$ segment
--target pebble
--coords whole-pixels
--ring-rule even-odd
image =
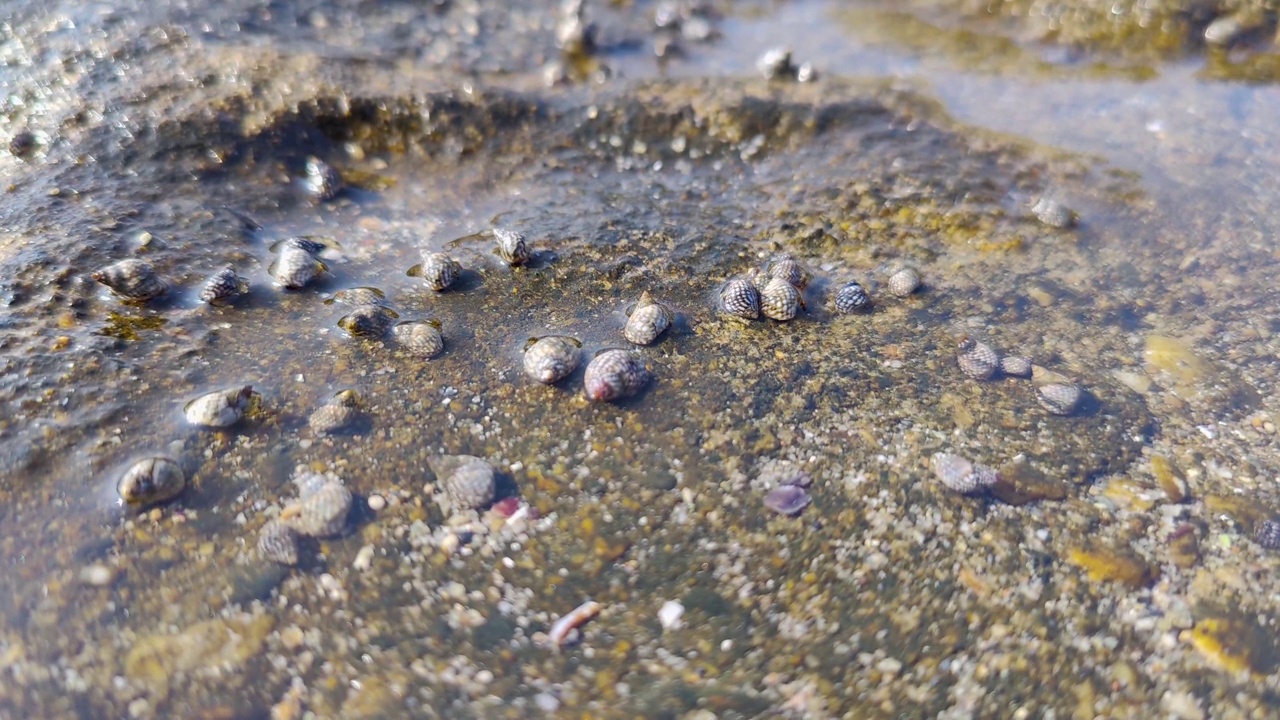
[[[372,566],[374,554],[374,545],[368,544],[362,547],[358,552],[353,562],[352,566],[354,570],[361,572],[369,570]]]
[[[677,630],[683,626],[682,616],[685,610],[684,606],[678,601],[672,600],[667,600],[661,607],[658,612],[658,619],[664,631],[673,630]]]
[[[384,497],[378,494],[373,494],[368,497],[367,503],[370,510],[377,512],[383,510],[386,506],[386,501]]]
[[[79,579],[81,583],[88,585],[101,587],[109,585],[115,580],[116,572],[113,568],[101,563],[97,563],[82,568],[79,574]]]
[[[773,489],[765,496],[764,503],[767,508],[776,513],[789,516],[796,516],[810,504],[811,500],[804,488],[798,485],[788,484]]]

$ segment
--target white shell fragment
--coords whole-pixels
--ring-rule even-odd
[[[668,631],[680,629],[683,625],[682,617],[685,610],[684,606],[678,601],[672,600],[668,600],[662,605],[657,614],[660,624],[664,631]]]
[[[188,422],[197,426],[213,428],[229,427],[239,421],[243,416],[253,394],[252,385],[215,391],[201,396],[187,403],[183,411]]]
[[[571,632],[599,614],[602,608],[600,603],[593,601],[586,601],[555,621],[548,632],[548,638],[554,647],[560,647],[568,641]]]

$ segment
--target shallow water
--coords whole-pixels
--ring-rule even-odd
[[[652,59],[651,7],[597,9],[602,44],[584,83],[544,88],[542,66],[556,57],[549,6],[227,4],[206,12],[159,5],[133,17],[20,7],[8,32],[3,80],[32,100],[8,107],[9,129],[31,126],[43,139],[33,160],[5,156],[3,388],[0,625],[1,711],[24,717],[282,717],[535,716],[550,712],[643,717],[1083,715],[1217,717],[1275,707],[1274,560],[1249,537],[1277,504],[1275,247],[1272,223],[1276,91],[1202,79],[1198,54],[1150,66],[1033,43],[982,22],[818,1],[728,6],[713,22],[721,36],[663,64]],[[656,378],[636,399],[594,406],[581,395],[581,371],[550,388],[522,377],[519,351],[531,335],[572,334],[592,354],[619,345],[628,307],[647,289],[676,310],[678,323],[643,354]],[[303,566],[285,571],[256,556],[256,531],[297,495],[290,481],[304,470],[333,472],[358,496],[348,535],[305,545]],[[736,323],[716,313],[716,288],[781,249],[797,254],[818,274],[796,321]],[[447,349],[431,360],[341,332],[337,289],[379,287],[402,320],[440,320]],[[481,455],[499,469],[499,495],[525,500],[537,518],[509,523],[493,512],[450,517],[434,502],[431,455]],[[177,501],[152,510],[119,507],[114,484],[131,461],[157,452],[180,459],[191,484]],[[137,252],[176,287],[147,307],[125,305],[86,278],[99,265]],[[300,292],[271,286],[272,245],[298,233],[334,239],[326,276]],[[964,333],[1036,361],[1037,380],[970,381],[955,368],[954,344]],[[935,451],[957,451],[1012,478],[994,497],[962,498],[934,482],[927,461]],[[245,384],[262,396],[253,413],[225,432],[185,425],[182,406],[203,391]],[[345,387],[361,392],[363,421],[352,431],[319,438],[306,427],[308,413]],[[818,83],[765,83],[753,62],[771,45],[788,45],[820,71]],[[315,203],[297,189],[304,156],[316,153],[338,167],[352,186],[333,202]],[[459,290],[435,294],[407,272],[425,250],[446,250],[469,270]],[[1090,398],[1071,418],[1046,414],[1032,389],[1052,372],[1083,384]],[[196,303],[203,277],[229,262],[251,283],[252,294],[226,309]],[[544,636],[556,618],[590,597],[605,606],[572,647],[549,649]],[[764,496],[804,470],[814,502],[794,519],[769,513]],[[538,251],[531,267],[506,268],[486,231],[518,227]],[[845,318],[827,309],[828,294],[853,277],[876,298],[873,313]],[[887,269],[902,260],[920,267],[927,286],[907,299],[886,293]],[[1029,209],[1044,194],[1080,212],[1077,228],[1046,228]],[[684,627],[662,629],[656,611],[669,599],[685,605]],[[1191,497],[1174,499],[1156,457],[1169,458]],[[38,46],[75,62],[19,62]],[[251,230],[224,205],[262,224]]]

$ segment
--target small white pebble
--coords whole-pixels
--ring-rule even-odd
[[[723,652],[727,652],[733,649],[733,640],[727,639],[722,641],[720,645],[720,650]]]
[[[482,685],[487,685],[494,681],[494,674],[486,669],[478,671],[474,677],[476,682]]]
[[[87,566],[80,571],[79,578],[81,582],[85,584],[99,587],[109,585],[114,581],[116,573],[111,567],[99,563]]]
[[[386,500],[380,495],[374,494],[369,497],[367,502],[370,509],[375,512],[380,511],[386,507]]]
[[[560,702],[553,694],[545,693],[539,693],[533,697],[535,706],[540,710],[548,713],[557,711],[560,706]]]
[[[358,571],[365,571],[371,568],[374,554],[374,546],[370,544],[362,547],[358,552],[353,564],[353,568]]]
[[[664,631],[678,629],[683,625],[682,618],[685,608],[679,601],[669,600],[664,603],[658,612],[658,619]]]

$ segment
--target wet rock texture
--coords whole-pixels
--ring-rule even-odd
[[[10,126],[32,125],[35,139],[0,161],[10,187],[4,220],[0,396],[17,411],[0,415],[0,547],[34,546],[46,554],[0,553],[0,665],[17,668],[0,688],[0,710],[116,717],[493,716],[500,701],[516,715],[627,705],[644,717],[755,716],[999,716],[1018,704],[1031,716],[1079,711],[1190,716],[1263,696],[1205,665],[1274,681],[1274,642],[1255,626],[1274,573],[1241,570],[1272,557],[1249,540],[1280,504],[1255,482],[1244,501],[1220,483],[1274,473],[1275,460],[1151,451],[1164,438],[1214,433],[1223,407],[1248,413],[1238,436],[1274,449],[1275,425],[1243,355],[1215,351],[1230,310],[1196,302],[1193,330],[1176,311],[1204,288],[1172,270],[1136,301],[1131,237],[1090,236],[1092,255],[1064,251],[1018,202],[1053,189],[1111,217],[1156,222],[1137,190],[1085,161],[965,128],[919,95],[824,73],[816,84],[650,79],[543,88],[541,65],[556,51],[552,3],[424,3],[378,7],[340,2],[286,20],[230,2],[207,11],[202,35],[181,11],[144,13],[87,42],[138,71],[108,74],[73,91],[40,64],[22,82],[53,87],[42,115],[7,107]],[[547,386],[524,378],[522,341],[554,334],[580,339],[584,358],[619,341],[622,305],[654,286],[681,315],[654,345],[633,349],[659,378],[629,402],[589,404],[577,382]],[[738,322],[721,311],[719,288],[780,252],[793,253],[815,276],[803,292],[819,297],[843,278],[864,278],[873,306],[837,320],[817,301],[785,323]],[[344,342],[336,322],[353,309],[323,295],[375,285],[404,321],[438,317],[448,329],[449,351],[425,363],[384,338]],[[172,505],[140,511],[114,508],[114,469],[128,458],[163,451],[190,463],[186,490]],[[248,367],[263,398],[251,422],[199,433],[181,425],[180,401],[242,379]],[[299,232],[332,238],[338,251],[324,277],[293,292],[268,291],[272,243]],[[329,472],[344,482],[304,546],[255,547],[268,523],[298,522],[290,478]],[[164,304],[130,307],[103,297],[88,273],[137,254],[173,284]],[[955,367],[958,323],[1038,366],[973,383]],[[943,451],[999,468],[999,481],[970,497],[933,483],[928,459]],[[654,32],[649,12],[587,6],[598,44],[621,48]],[[358,387],[362,432],[320,433],[307,426],[317,398]],[[212,314],[194,302],[204,278],[231,263],[255,293]],[[346,188],[323,204],[299,195],[295,176],[309,154],[327,158]],[[427,251],[447,252],[469,271],[442,295],[406,272]],[[1063,376],[1089,390],[1068,416],[1042,409],[1035,378]],[[516,226],[538,253],[518,268],[501,261],[488,230]],[[485,458],[482,481],[427,469],[443,456]],[[556,619],[590,601],[600,612],[571,636],[548,638]],[[904,259],[927,281],[898,296],[887,282]],[[671,600],[685,609],[665,631],[653,618]],[[57,44],[20,15],[27,42]],[[1139,305],[1169,326],[1135,327]],[[480,80],[460,87],[458,65]]]

